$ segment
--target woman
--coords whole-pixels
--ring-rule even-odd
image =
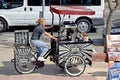
[[[31,38],[31,41],[30,41],[32,45],[36,47],[38,51],[37,58],[39,61],[45,61],[45,59],[43,57],[48,50],[48,44],[44,42],[39,40],[42,34],[44,34],[50,38],[51,38],[57,41],[57,38],[56,38],[44,30],[47,29],[52,28],[52,26],[50,27],[46,27],[45,24],[45,19],[41,18],[42,19],[38,19],[37,23],[39,24],[34,28]]]

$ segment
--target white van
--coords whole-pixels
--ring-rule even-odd
[[[40,14],[39,14],[42,9],[42,0],[0,0],[0,31],[5,31],[7,29],[11,26],[23,26],[36,25],[35,21],[38,19]],[[46,23],[47,25],[51,25],[52,15],[50,12],[49,5],[56,5],[73,6],[84,6],[95,11],[95,15],[81,15],[83,16],[79,15],[74,15],[70,16],[70,19],[67,15],[64,20],[75,21],[81,29],[81,31],[89,32],[92,28],[93,26],[102,25],[104,24],[103,14],[104,10],[104,0],[45,0],[45,12],[44,16],[45,16],[44,18],[46,19]],[[54,24],[57,25],[58,25],[59,19],[58,21],[58,15],[54,15],[57,16],[56,18],[55,16],[55,20]]]

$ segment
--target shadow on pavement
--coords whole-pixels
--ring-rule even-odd
[[[106,77],[107,76],[107,72],[105,71],[97,71],[93,73],[89,73],[89,74],[93,74],[91,75],[93,76]]]
[[[46,65],[42,68],[37,70],[36,68],[35,73],[40,73],[45,75],[49,75],[60,76],[65,76],[66,75],[65,71],[57,66],[55,65],[57,64],[44,64]]]
[[[14,66],[14,64],[9,61],[2,61],[3,66],[0,67],[0,75],[9,75],[7,76],[11,75],[15,75],[19,74],[15,71]]]
[[[96,28],[94,26],[90,31],[90,33],[96,33]]]
[[[0,79],[3,80],[9,80],[7,79],[14,80],[57,80],[55,79],[60,80],[89,80],[87,79],[92,80],[96,80],[95,76],[93,76],[82,74],[81,76],[73,77],[67,75],[63,70],[59,68],[54,64],[46,64],[45,67],[41,68],[37,70],[37,69],[31,73],[29,74],[20,74],[15,70],[14,65],[14,64],[9,61],[3,61],[2,64],[3,62],[4,66],[0,67]]]
[[[54,64],[44,64],[46,65],[42,68],[36,69],[30,74],[39,73],[45,75],[50,75],[59,76],[63,76],[67,73],[63,72],[65,71],[61,69]],[[2,61],[3,66],[0,67],[0,75],[10,76],[13,75],[22,75],[20,74],[16,71],[14,67],[14,63],[13,63],[10,61]]]
[[[93,45],[96,46],[104,46],[104,43],[102,42],[104,42],[102,38],[98,38],[96,39],[92,39],[93,41]]]

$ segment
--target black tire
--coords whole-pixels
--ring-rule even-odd
[[[86,19],[81,19],[77,21],[78,31],[81,32],[89,32],[91,29],[92,28],[91,25],[90,21]]]
[[[68,57],[65,63],[65,65],[64,69],[68,75],[73,76],[79,76],[85,71],[86,65],[85,60],[79,55],[72,55]],[[78,68],[78,66],[79,66],[79,67]]]
[[[26,63],[20,63],[18,58],[17,60],[17,55],[15,51],[14,53],[14,60],[15,58],[14,64],[16,71],[20,73],[21,74],[27,74],[33,72],[36,67],[36,65],[34,64],[36,60],[36,57],[34,56],[32,56],[31,61],[30,63],[24,62]]]
[[[0,18],[0,32],[5,31],[7,29],[8,25],[6,21],[2,18]]]

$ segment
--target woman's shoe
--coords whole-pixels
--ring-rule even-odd
[[[38,57],[39,58],[36,60],[41,61],[45,62],[45,59],[42,57]]]

